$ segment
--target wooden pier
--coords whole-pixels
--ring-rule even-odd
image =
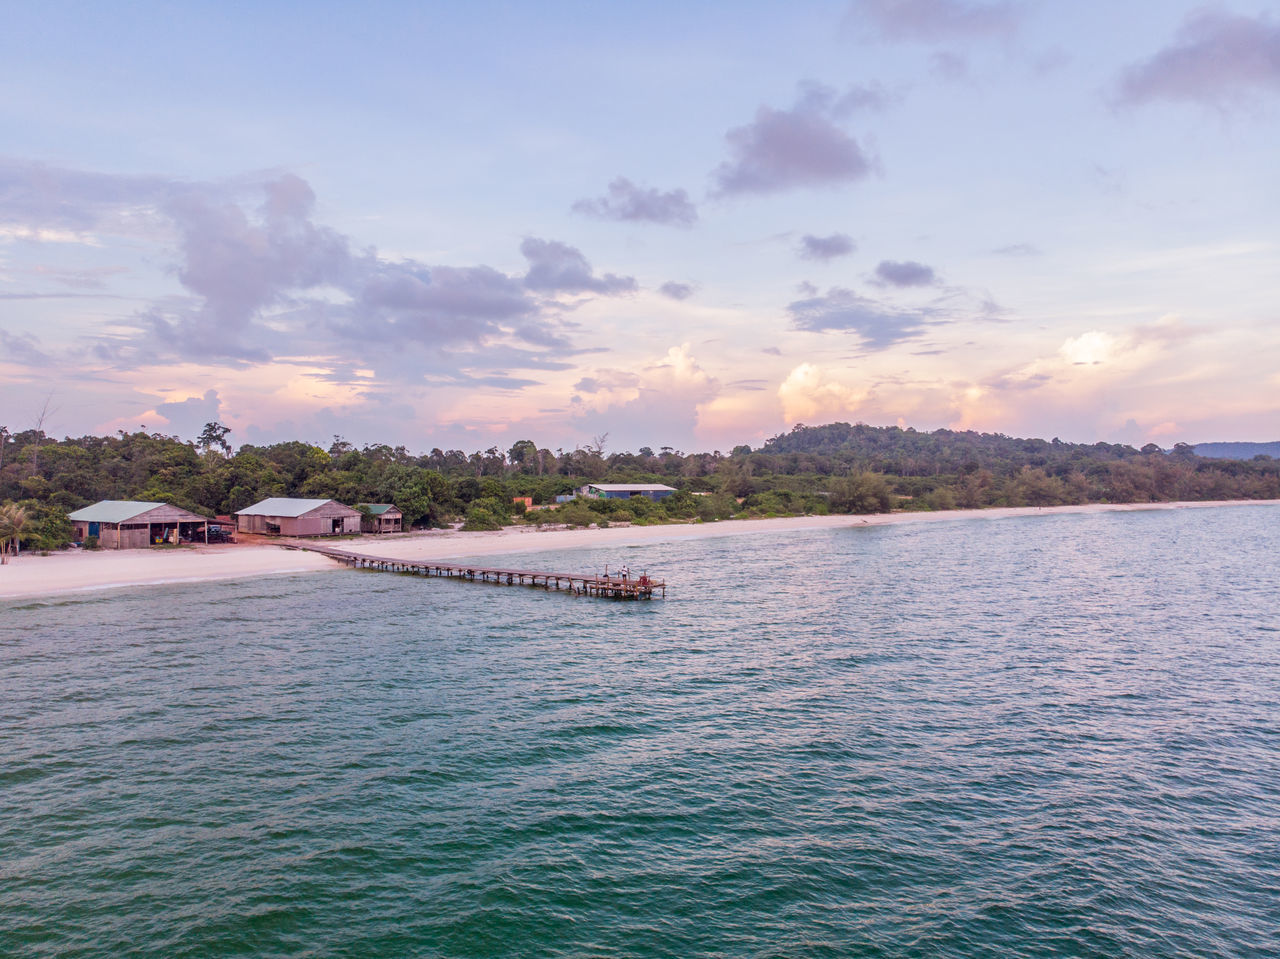
[[[288,548],[303,549],[321,554],[355,568],[427,576],[457,578],[499,585],[519,585],[544,589],[570,592],[574,595],[616,599],[652,599],[657,594],[665,598],[665,581],[656,581],[644,574],[638,577],[602,576],[592,574],[547,572],[527,570],[491,568],[477,566],[371,556],[327,546],[292,544]]]

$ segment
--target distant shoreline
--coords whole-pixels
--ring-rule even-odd
[[[1280,500],[1221,501],[1002,508],[859,515],[855,514],[619,527],[600,529],[540,529],[536,527],[510,527],[494,532],[426,531],[386,537],[366,536],[356,540],[340,540],[341,547],[354,552],[410,560],[454,560],[546,551],[642,545],[751,534],[784,533],[909,523],[999,519],[1069,514],[1280,505]],[[88,591],[238,579],[344,568],[317,554],[270,545],[201,546],[180,550],[72,551],[46,557],[26,553],[0,567],[0,602],[72,595]]]

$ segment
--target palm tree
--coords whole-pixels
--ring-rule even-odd
[[[7,564],[11,547],[16,554],[19,537],[29,521],[29,516],[25,509],[15,504],[6,504],[0,507],[0,565]]]

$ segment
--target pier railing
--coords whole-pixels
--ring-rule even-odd
[[[665,581],[658,581],[646,576],[616,576],[484,567],[473,564],[451,564],[432,561],[372,556],[328,546],[305,544],[291,544],[288,548],[304,549],[324,555],[354,568],[427,576],[449,577],[500,585],[517,585],[569,592],[575,595],[619,599],[652,599],[656,594],[665,597]]]

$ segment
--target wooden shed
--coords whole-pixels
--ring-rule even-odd
[[[237,530],[241,532],[288,536],[316,536],[360,533],[362,513],[330,499],[303,499],[276,497],[266,499],[236,513]]]
[[[130,501],[102,501],[71,513],[68,517],[73,525],[73,540],[81,544],[89,537],[97,537],[100,548],[121,549],[144,548],[155,544],[201,541],[207,542],[208,518],[162,502]]]
[[[358,508],[363,512],[361,527],[361,532],[376,533],[397,533],[403,530],[403,515],[401,510],[392,504],[358,504]]]

